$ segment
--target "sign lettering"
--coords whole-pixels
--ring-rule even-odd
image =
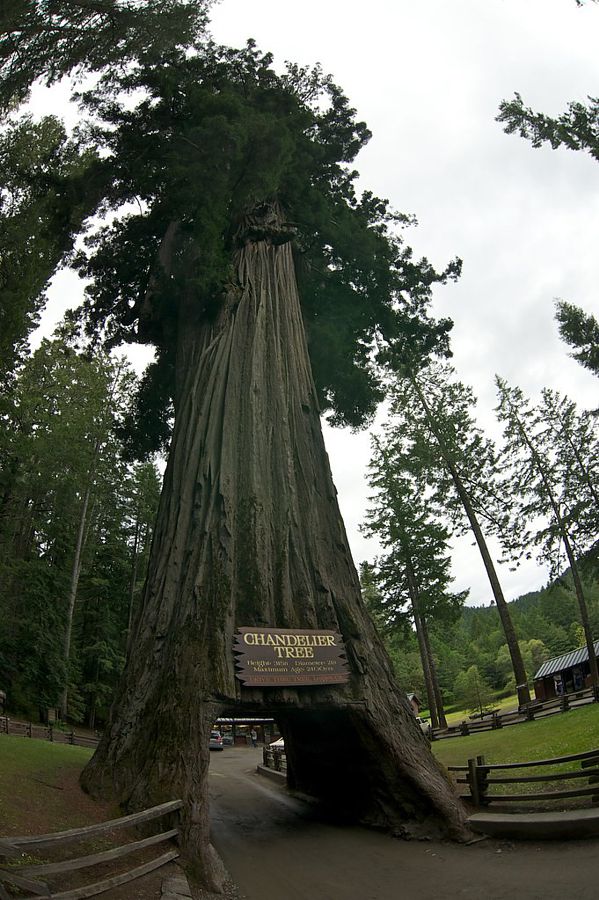
[[[331,630],[286,629],[269,629],[253,627],[241,627],[236,633],[234,650],[237,655],[236,661],[239,671],[235,674],[245,686],[290,686],[346,683],[349,677],[341,635]]]

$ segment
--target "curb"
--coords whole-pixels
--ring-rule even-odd
[[[599,837],[599,809],[583,809],[563,812],[515,813],[478,813],[468,817],[468,824],[473,831],[495,837],[517,838],[523,840],[557,840]]]
[[[258,774],[267,777],[276,782],[281,784],[286,785],[287,781],[286,773],[277,771],[273,769],[268,768],[261,764],[258,764],[256,770]]]

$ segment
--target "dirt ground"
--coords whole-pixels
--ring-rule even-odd
[[[599,840],[556,843],[512,843],[487,840],[468,846],[426,841],[402,841],[358,827],[343,827],[320,820],[313,806],[289,795],[284,788],[255,773],[262,751],[240,747],[211,754],[211,779],[213,840],[232,878],[227,890],[227,900],[262,900],[266,897],[283,897],[287,900],[446,900],[463,897],[472,900],[565,900],[596,900],[599,895],[596,870]],[[118,813],[110,804],[96,804],[78,788],[79,765],[67,766],[50,781],[42,771],[30,772],[22,784],[0,785],[0,835],[48,832],[65,827],[62,823],[76,811],[77,824],[104,821]],[[100,895],[107,900],[159,900],[164,876],[177,872],[175,863],[161,870]],[[88,870],[82,881],[98,880],[102,876],[97,869]],[[13,802],[8,806],[1,801],[10,791]],[[204,894],[197,900],[207,900],[215,895]]]

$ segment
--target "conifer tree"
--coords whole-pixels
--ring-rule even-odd
[[[320,427],[321,411],[337,422],[358,426],[368,421],[384,393],[383,348],[401,335],[428,353],[445,349],[450,323],[432,321],[427,310],[432,285],[459,274],[457,261],[438,274],[426,260],[415,261],[396,228],[405,220],[372,194],[357,195],[352,161],[370,135],[338,87],[320,72],[292,66],[282,75],[251,45],[239,51],[209,45],[192,54],[174,51],[126,72],[110,71],[83,101],[92,119],[80,138],[97,155],[103,208],[115,217],[90,236],[76,263],[89,284],[85,306],[87,329],[110,345],[129,339],[154,343],[158,356],[143,382],[137,433],[146,443],[164,438],[169,409],[174,410],[174,426],[145,588],[136,617],[124,677],[104,737],[82,780],[88,791],[111,794],[132,808],[175,796],[183,797],[182,843],[211,887],[219,887],[219,872],[209,843],[208,736],[215,719],[224,708],[275,709],[288,746],[289,780],[294,786],[338,804],[345,798],[354,817],[407,828],[444,826],[457,836],[464,836],[464,813],[428,748],[394,679],[389,661],[364,607],[338,507]],[[234,672],[233,637],[237,626],[266,624],[275,628],[331,628],[343,634],[351,676],[348,685],[311,688],[240,688]],[[322,753],[322,741],[335,745],[344,734],[345,755]]]
[[[393,423],[388,432],[387,446],[397,446],[406,462],[430,486],[430,506],[448,517],[457,533],[471,532],[477,544],[499,614],[512,660],[520,705],[531,701],[528,684],[515,630],[491,553],[485,535],[485,529],[493,534],[504,528],[506,505],[497,490],[497,465],[494,447],[477,426],[471,411],[475,401],[471,390],[455,379],[455,372],[449,364],[433,363],[418,370],[412,365],[396,365],[392,393]]]
[[[376,560],[375,576],[379,591],[377,608],[383,624],[387,629],[395,627],[408,615],[413,621],[417,636],[433,728],[447,726],[435,660],[431,649],[428,622],[453,621],[458,615],[467,593],[452,593],[449,589],[452,579],[448,546],[449,532],[430,513],[424,484],[408,471],[414,468],[414,460],[394,443],[374,440],[369,482],[376,493],[372,496],[364,531],[370,535],[377,535],[386,553]]]
[[[497,416],[504,428],[503,458],[509,468],[505,470],[506,488],[513,501],[512,530],[505,542],[506,550],[516,559],[529,553],[530,543],[537,546],[539,559],[549,564],[554,577],[562,572],[565,558],[570,569],[585,637],[595,698],[599,700],[599,675],[593,637],[578,559],[583,547],[576,541],[580,533],[577,523],[578,494],[570,477],[571,470],[563,467],[563,459],[557,451],[554,430],[547,427],[543,414],[533,407],[518,387],[511,388],[504,379],[496,377],[498,396]]]

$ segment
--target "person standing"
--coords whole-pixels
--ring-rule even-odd
[[[250,732],[251,744],[252,748],[257,746],[257,733],[255,729],[256,728],[252,728]]]

